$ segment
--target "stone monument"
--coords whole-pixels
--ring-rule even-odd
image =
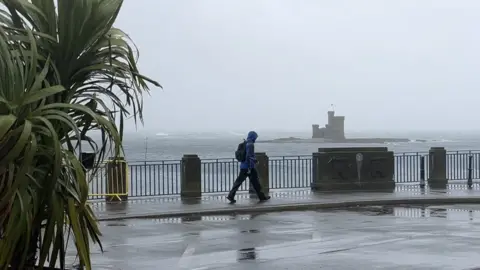
[[[313,153],[313,162],[312,166],[313,178],[311,185],[312,190],[323,191],[345,191],[349,190],[372,191],[392,191],[395,189],[394,174],[394,154],[385,147],[353,147],[349,148],[319,148],[317,153]]]

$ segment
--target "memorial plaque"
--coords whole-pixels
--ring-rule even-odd
[[[343,181],[350,180],[352,177],[351,171],[353,166],[352,165],[347,158],[342,158],[334,157],[330,159],[329,164],[331,164],[331,178],[335,180],[341,180]]]
[[[370,175],[372,179],[375,179],[384,178],[386,175],[384,171],[384,170],[386,163],[386,159],[384,158],[372,158],[370,165]]]

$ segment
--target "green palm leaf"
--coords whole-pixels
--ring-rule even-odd
[[[90,255],[90,239],[99,243],[100,232],[94,215],[87,202],[88,194],[88,183],[83,167],[76,154],[80,139],[86,141],[96,150],[95,164],[99,165],[107,155],[122,155],[123,120],[128,116],[142,123],[142,96],[149,91],[148,82],[160,87],[158,83],[141,74],[137,67],[137,55],[133,44],[127,35],[119,29],[112,27],[122,5],[122,0],[0,0],[8,12],[3,11],[0,6],[0,255],[0,269],[29,269],[37,260],[42,267],[49,260],[49,266],[65,267],[66,242],[65,233],[72,232],[81,263],[91,270]],[[88,135],[95,130],[101,130],[103,139],[98,143]]]

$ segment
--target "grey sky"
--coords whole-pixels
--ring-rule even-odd
[[[138,129],[154,132],[167,132],[171,130],[226,130],[273,129],[310,130],[312,123],[325,124],[327,111],[331,103],[335,104],[337,113],[346,116],[346,130],[435,129],[476,129],[479,98],[480,46],[480,1],[476,0],[273,0],[126,0],[116,25],[129,33],[140,49],[140,66],[144,73],[159,80],[166,90],[154,90],[150,97],[145,97],[145,126]],[[133,130],[133,123],[127,127]]]

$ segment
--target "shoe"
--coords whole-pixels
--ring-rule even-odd
[[[266,196],[265,198],[261,199],[260,198],[260,202],[264,202],[270,200],[271,198],[271,196]]]
[[[233,204],[234,203],[236,203],[236,200],[233,198],[228,196],[226,197],[229,202]]]

